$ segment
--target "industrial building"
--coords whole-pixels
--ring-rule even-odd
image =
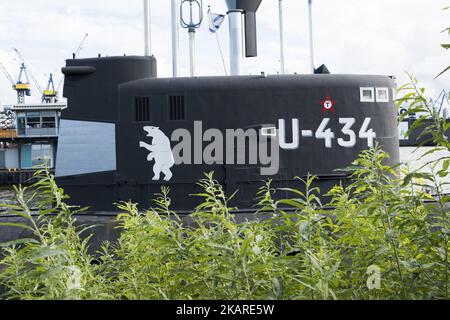
[[[24,183],[29,179],[37,168],[44,166],[53,169],[55,165],[55,159],[61,111],[66,108],[66,103],[57,101],[57,92],[53,84],[53,78],[51,74],[46,90],[42,90],[36,85],[42,94],[42,99],[40,103],[26,103],[26,96],[30,96],[31,86],[26,65],[22,62],[18,79],[14,82],[2,64],[2,70],[10,81],[13,89],[17,92],[17,104],[10,106],[3,106],[0,112],[0,184]]]

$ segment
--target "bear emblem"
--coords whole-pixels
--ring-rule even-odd
[[[139,146],[146,149],[150,152],[147,157],[147,161],[151,161],[154,160],[153,172],[154,174],[152,180],[159,180],[161,172],[164,174],[164,180],[168,181],[172,178],[172,173],[170,169],[175,163],[171,148],[170,141],[168,137],[157,127],[150,126],[146,126],[142,128],[147,132],[147,136],[152,138],[152,145],[142,141],[139,142]]]

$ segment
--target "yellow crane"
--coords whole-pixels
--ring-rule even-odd
[[[50,103],[57,102],[59,90],[65,77],[63,75],[56,89],[54,83],[53,74],[50,74],[48,79],[47,86],[45,90],[42,89],[21,53],[18,49],[13,47],[13,50],[19,59],[21,64],[19,75],[17,81],[14,81],[4,65],[0,61],[0,68],[8,80],[11,84],[13,89],[17,92],[17,103],[21,104],[25,103],[25,97],[31,95],[31,84],[29,79],[31,78],[35,86],[41,95],[42,97],[42,102]],[[73,55],[76,57],[82,50],[89,33],[86,33]]]
[[[26,67],[27,70],[28,68],[28,73],[37,89],[42,96],[42,101],[43,103],[46,99],[45,93],[40,86],[34,75],[31,71],[23,56],[18,49],[13,47],[13,49],[20,61],[22,65]]]
[[[19,74],[17,79],[15,82],[3,64],[0,61],[0,68],[5,75],[8,80],[11,84],[13,89],[17,92],[17,104],[25,104],[25,97],[31,95],[31,87],[28,74],[26,65],[23,63],[21,64]],[[22,77],[25,77],[25,80],[22,80]]]

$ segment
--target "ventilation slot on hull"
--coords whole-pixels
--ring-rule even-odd
[[[150,105],[149,98],[147,97],[136,97],[135,100],[135,119],[133,119],[137,122],[149,122],[150,120]]]
[[[184,104],[184,96],[169,96],[169,120],[172,121],[178,121],[185,120],[186,118]]]

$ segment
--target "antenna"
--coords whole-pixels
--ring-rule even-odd
[[[190,75],[192,78],[195,74],[195,30],[200,27],[203,19],[203,7],[202,0],[182,0],[180,8],[181,22],[181,26],[186,29],[188,29],[189,36],[190,58]],[[187,4],[189,4],[189,18],[185,19],[183,13]],[[198,16],[194,18],[194,10],[197,10]],[[196,6],[196,9],[193,7]]]
[[[310,63],[311,73],[313,74],[315,73],[314,60],[314,55],[313,36],[313,30],[312,11],[312,0],[308,0],[309,20],[309,28],[310,48]]]
[[[283,74],[285,73],[285,66],[284,47],[284,39],[283,20],[283,0],[279,0],[279,22],[280,42],[280,73]]]
[[[146,56],[150,56],[151,54],[151,29],[150,31],[151,25],[151,21],[150,0],[143,0],[144,10],[144,55]]]
[[[177,77],[179,73],[179,25],[178,23],[179,19],[179,15],[178,6],[179,0],[171,0],[171,18],[172,40],[172,65],[173,77]]]

